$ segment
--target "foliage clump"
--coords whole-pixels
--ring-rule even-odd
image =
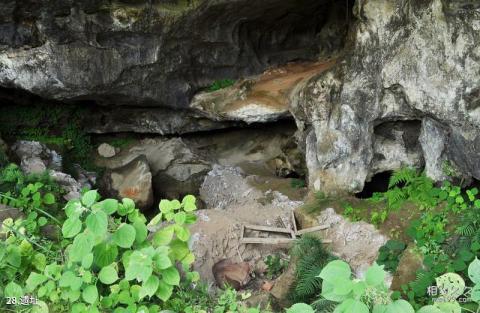
[[[212,83],[207,89],[207,91],[212,92],[220,90],[231,86],[235,84],[235,80],[229,79],[220,79],[222,80],[217,80]]]

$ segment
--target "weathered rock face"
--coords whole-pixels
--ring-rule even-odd
[[[329,192],[348,191],[360,191],[366,181],[377,171],[397,168],[401,164],[422,165],[419,153],[423,152],[427,173],[437,179],[441,178],[443,160],[448,160],[458,167],[463,175],[480,178],[480,164],[477,159],[480,152],[480,109],[479,105],[480,75],[480,4],[476,1],[449,1],[431,0],[427,1],[363,0],[357,2],[354,9],[357,19],[352,27],[347,56],[339,66],[312,79],[298,87],[292,103],[292,111],[303,134],[311,187]],[[398,134],[399,121],[419,121],[421,132],[419,142],[408,143],[403,140],[380,140],[375,131],[378,125],[384,123],[394,123]],[[398,152],[394,157],[387,152],[393,148]],[[401,132],[409,133],[405,127]]]
[[[329,1],[307,0],[296,1],[270,0],[252,2],[245,0],[201,0],[109,1],[75,0],[42,2],[22,0],[7,0],[2,2],[0,17],[0,86],[20,88],[51,99],[66,100],[92,100],[106,104],[167,106],[177,108],[186,108],[193,94],[216,79],[233,78],[259,73],[269,66],[300,59],[313,59],[320,51],[330,52],[342,45],[345,20],[334,17],[343,16],[344,4],[333,4]]]
[[[148,209],[153,205],[153,200],[152,175],[146,157],[141,155],[124,166],[106,172],[103,178],[103,189],[109,197],[115,197],[120,199],[127,198],[133,199],[139,209],[143,210]]]

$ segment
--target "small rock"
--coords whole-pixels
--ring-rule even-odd
[[[115,147],[114,147],[107,143],[101,143],[97,149],[99,155],[105,158],[110,158],[116,155],[116,152]]]
[[[11,207],[1,204],[0,205],[0,225],[2,224],[5,219],[10,218],[14,219],[14,220],[24,216],[23,212],[20,210],[16,208]]]
[[[283,307],[287,307],[291,304],[288,298],[292,287],[295,281],[295,270],[296,266],[294,260],[292,260],[289,265],[286,271],[279,276],[270,292],[270,293],[279,305]]]
[[[262,290],[267,291],[271,291],[273,287],[273,286],[272,282],[268,281],[267,281],[263,282],[263,283],[261,287]]]
[[[416,279],[416,271],[423,267],[423,258],[421,253],[417,252],[414,244],[410,244],[403,253],[400,258],[398,267],[393,277],[391,288],[393,290],[401,290],[401,286],[407,283]]]
[[[139,156],[128,164],[122,167],[107,171],[104,176],[102,183],[104,191],[111,197],[120,198],[131,198],[142,211],[148,209],[152,206],[153,202],[152,175],[145,156]]]
[[[247,284],[250,280],[250,266],[247,262],[235,263],[229,259],[223,259],[213,265],[212,271],[216,282],[218,286],[222,288],[226,285],[230,285],[237,290],[239,290]]]
[[[48,169],[47,168],[44,162],[38,157],[30,157],[32,158],[28,158],[22,159],[20,167],[25,174],[40,174],[46,171]]]

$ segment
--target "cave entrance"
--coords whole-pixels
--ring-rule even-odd
[[[364,199],[371,198],[375,192],[387,192],[390,178],[393,172],[391,171],[386,171],[374,175],[371,180],[365,183],[364,189],[360,192],[355,194],[356,198]]]

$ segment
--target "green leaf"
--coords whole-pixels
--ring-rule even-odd
[[[377,286],[383,283],[385,279],[386,273],[383,269],[383,266],[379,266],[376,262],[367,270],[366,275],[366,283],[371,286]]]
[[[165,283],[162,281],[160,281],[159,284],[156,294],[156,296],[160,299],[165,302],[166,301],[170,298],[173,292],[173,286],[170,285]]]
[[[397,300],[387,305],[387,307],[385,313],[415,313],[415,311],[411,305],[411,304],[404,300]]]
[[[7,247],[7,254],[6,259],[7,263],[15,267],[20,267],[21,263],[21,258],[22,258],[21,254],[20,247],[15,245],[12,245]]]
[[[108,223],[108,219],[107,214],[103,211],[96,211],[98,212],[93,212],[88,215],[85,222],[87,227],[95,236],[99,237],[103,237],[107,233]]]
[[[183,198],[182,203],[184,211],[189,212],[195,211],[197,209],[196,206],[196,198],[192,195],[188,195]]]
[[[148,280],[143,283],[139,294],[140,299],[144,298],[145,296],[149,296],[149,297],[153,296],[156,292],[158,288],[160,280],[156,276],[152,275]]]
[[[40,253],[36,253],[33,258],[32,260],[32,264],[37,270],[42,271],[45,269],[46,265],[46,257],[44,254]]]
[[[48,278],[44,275],[33,272],[32,271],[26,281],[26,288],[28,292],[30,292],[34,291],[37,287],[38,286],[44,283]]]
[[[105,284],[110,285],[117,281],[119,277],[115,268],[113,265],[112,265],[102,268],[98,276],[100,281]]]
[[[94,304],[98,297],[98,291],[96,286],[94,285],[89,285],[84,289],[82,293],[82,297],[84,300],[86,302],[90,304]]]
[[[183,225],[185,223],[186,219],[186,213],[184,212],[177,212],[174,216],[174,221],[179,225]]]
[[[118,208],[118,214],[122,216],[128,215],[130,213],[135,210],[135,205],[134,201],[128,198],[124,198],[123,200],[122,198],[122,203]]]
[[[74,262],[81,262],[84,256],[88,254],[92,251],[94,244],[94,240],[93,236],[89,233],[83,232],[76,236],[74,240],[72,245],[70,246],[69,253],[70,260]]]
[[[65,238],[72,238],[78,234],[81,230],[82,228],[82,224],[79,218],[74,216],[75,217],[71,217],[66,220],[65,221],[62,227],[62,233]]]
[[[470,264],[468,268],[468,275],[471,281],[476,284],[480,284],[480,260],[477,258],[475,258]]]
[[[172,266],[173,265],[172,262],[168,256],[168,254],[159,254],[155,256],[155,263],[158,268],[159,269],[161,270],[166,269]]]
[[[173,225],[171,225],[161,229],[157,232],[155,234],[153,237],[153,242],[155,246],[162,246],[167,245],[171,242],[173,237],[174,231]]]
[[[465,283],[462,277],[455,273],[447,273],[436,278],[437,287],[443,292],[442,296],[448,301],[454,301],[464,293],[465,287]]]
[[[108,243],[102,243],[94,247],[94,264],[95,264],[99,267],[104,267],[109,265],[115,261],[118,255],[118,249],[116,245]]]
[[[440,309],[441,312],[446,313],[462,313],[462,309],[459,303],[455,301],[456,302],[439,302],[435,303],[435,306]]]
[[[441,310],[436,307],[432,305],[428,305],[423,307],[416,313],[444,313]]]
[[[295,304],[286,311],[286,313],[315,313],[315,312],[311,306],[307,304],[303,303],[298,303],[296,304]]]
[[[93,253],[90,253],[86,255],[82,258],[82,267],[85,269],[89,269],[91,267],[93,260]]]
[[[341,303],[336,309],[335,311],[346,313],[369,313],[369,308],[362,302],[358,300],[351,299],[347,299]]]
[[[136,236],[136,232],[134,227],[128,224],[123,224],[119,226],[119,227],[113,235],[112,239],[115,244],[122,248],[130,248],[133,244],[135,240]]]
[[[95,202],[98,196],[98,192],[95,190],[89,190],[91,191],[87,191],[82,197],[81,201],[83,205],[87,207],[91,207]]]
[[[118,210],[118,201],[115,199],[107,199],[102,201],[98,204],[100,204],[103,211],[108,215],[110,215],[114,213]]]
[[[480,284],[476,284],[472,289],[471,294],[471,299],[476,302],[479,303],[480,303]]]
[[[188,229],[186,227],[178,226],[180,225],[175,225],[175,232],[177,236],[177,238],[181,240],[182,241],[186,242],[188,241],[190,237],[190,233]]]
[[[40,227],[45,226],[48,222],[48,221],[45,217],[41,216],[43,217],[38,218],[38,221],[37,222]]]
[[[162,199],[159,204],[159,208],[161,212],[162,213],[164,214],[169,213],[173,211],[173,206],[170,201],[166,199]]]
[[[130,280],[136,279],[139,281],[145,281],[149,278],[153,271],[152,264],[152,259],[146,254],[141,251],[136,250],[131,253],[127,263],[124,262],[125,272],[125,279]]]
[[[179,285],[180,281],[180,276],[178,270],[173,266],[171,267],[166,269],[161,272],[162,274],[162,278],[164,282],[170,285]]]
[[[317,276],[323,279],[323,280],[330,281],[334,281],[338,279],[350,279],[351,275],[351,271],[350,266],[345,262],[340,260],[336,260],[328,263],[322,270],[319,276]]]
[[[4,290],[4,296],[7,297],[14,297],[18,298],[24,295],[24,294],[23,290],[21,286],[12,281],[6,285],[6,286]]]
[[[133,222],[133,226],[135,229],[136,233],[135,242],[138,244],[144,242],[148,235],[148,231],[146,226],[144,222],[140,219],[138,218]]]
[[[55,203],[55,197],[52,193],[48,193],[44,195],[43,202],[48,205],[51,205]]]

